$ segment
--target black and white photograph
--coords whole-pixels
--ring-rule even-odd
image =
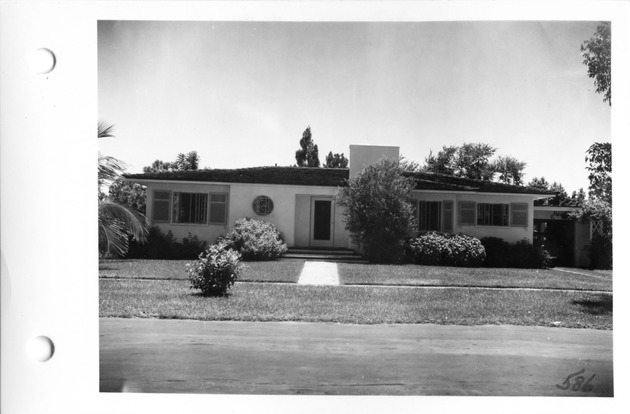
[[[625,237],[630,221],[623,212],[630,201],[624,184],[630,177],[630,117],[630,3],[621,1],[243,1],[0,1],[0,203],[1,343],[0,410],[4,413],[290,413],[319,414],[327,412],[415,414],[419,412],[618,413],[627,408],[629,283]]]
[[[613,396],[612,188],[611,167],[611,23],[606,21],[443,22],[231,22],[98,21],[100,390],[112,392],[356,395]]]

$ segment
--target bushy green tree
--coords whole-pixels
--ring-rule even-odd
[[[186,154],[179,153],[174,162],[167,162],[160,160],[155,160],[151,166],[145,166],[142,171],[145,173],[161,172],[170,171],[181,171],[198,170],[200,158],[196,151],[191,151]]]
[[[608,102],[611,106],[611,22],[601,22],[592,37],[584,42],[580,47],[580,51],[584,59],[583,62],[588,68],[588,76],[594,79],[596,92],[604,94],[604,102]]]
[[[509,156],[499,156],[495,161],[491,160],[497,149],[489,144],[481,143],[465,143],[460,146],[444,146],[435,156],[431,151],[425,160],[424,171],[486,181],[492,181],[498,172],[498,181],[510,184],[522,185],[523,173],[526,163]]]
[[[143,214],[146,214],[146,187],[137,183],[130,182],[122,178],[118,178],[112,182],[112,183],[109,187],[109,198],[117,203],[131,207]]]
[[[318,156],[318,146],[313,143],[311,129],[309,125],[304,132],[300,141],[300,149],[296,151],[295,157],[298,167],[320,167],[320,162]]]
[[[348,165],[348,160],[343,153],[339,154],[337,153],[333,154],[331,150],[325,160],[323,167],[328,168],[346,168]]]
[[[458,148],[456,157],[455,166],[456,175],[463,177],[487,181],[491,181],[494,175],[494,167],[490,161],[497,149],[490,145],[482,143],[466,143]]]
[[[612,152],[611,143],[595,143],[587,149],[587,154],[586,158],[589,182],[589,195],[596,198],[612,204]]]
[[[516,158],[509,156],[499,156],[492,164],[492,169],[498,174],[498,181],[508,184],[518,185],[522,185],[523,173],[526,163],[518,160]]]
[[[412,234],[417,227],[411,197],[411,192],[415,185],[414,179],[401,176],[403,171],[398,160],[391,160],[385,159],[367,167],[358,175],[348,180],[348,186],[340,188],[335,198],[337,205],[344,207],[345,228],[350,232],[352,241],[360,246],[366,258],[371,262],[377,263],[396,262],[402,258],[404,240]]]
[[[455,160],[458,149],[456,146],[443,146],[441,150],[434,156],[431,150],[428,157],[425,160],[425,168],[427,171],[441,174],[455,175]]]
[[[535,177],[526,185],[530,187],[548,191],[555,192],[557,195],[551,198],[537,200],[533,201],[535,206],[576,206],[578,203],[577,198],[577,194],[574,190],[574,194],[571,198],[562,185],[563,184],[554,181],[551,185],[544,177],[539,178]]]

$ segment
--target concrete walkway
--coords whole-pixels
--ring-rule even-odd
[[[338,275],[337,264],[331,262],[305,261],[298,283],[302,285],[339,285],[339,279]]]
[[[100,318],[100,392],[138,392],[235,394],[439,395],[532,396],[613,396],[613,331],[520,326],[390,325],[361,325],[283,322],[220,322],[210,321]]]

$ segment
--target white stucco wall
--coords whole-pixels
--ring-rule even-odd
[[[229,192],[227,225],[167,223],[151,223],[157,226],[165,233],[170,230],[179,242],[190,233],[209,243],[214,242],[217,237],[227,232],[237,219],[248,217],[271,222],[283,233],[286,243],[291,247],[296,245],[295,234],[302,235],[308,240],[310,229],[310,220],[296,220],[296,211],[302,216],[310,217],[310,196],[321,196],[332,197],[337,191],[337,187],[285,185],[236,183],[222,183],[218,184],[154,181],[146,181],[142,183],[147,186],[147,217],[152,218],[153,200],[153,191],[192,192],[201,193],[223,191]],[[348,237],[343,224],[337,219],[340,215],[335,206],[334,241],[334,247],[348,247]],[[253,200],[260,195],[265,195],[273,200],[274,208],[270,214],[263,216],[257,215],[253,209]],[[298,200],[306,201],[298,204]]]
[[[444,201],[448,200],[453,201],[454,214],[453,229],[454,233],[463,233],[480,239],[484,237],[499,237],[510,243],[516,242],[525,238],[532,242],[533,240],[533,202],[536,197],[529,195],[489,194],[440,192],[423,191],[415,190],[413,193],[413,198],[427,201]],[[518,203],[524,203],[528,204],[528,225],[525,227],[499,226],[459,225],[459,201],[469,201],[479,203],[499,203],[503,204]]]
[[[191,234],[210,243],[214,242],[218,236],[227,232],[237,219],[245,217],[255,218],[271,222],[283,233],[286,243],[291,247],[307,247],[310,233],[310,199],[314,196],[324,196],[331,197],[338,191],[335,187],[261,184],[231,183],[220,183],[216,184],[167,181],[146,181],[142,183],[147,186],[147,217],[152,218],[153,200],[153,193],[157,190],[177,192],[228,192],[228,216],[226,225],[205,224],[153,223],[166,233],[169,229],[179,241]],[[412,192],[414,198],[429,201],[439,201],[452,200],[454,210],[453,229],[455,233],[461,232],[478,238],[489,237],[499,237],[511,243],[524,239],[533,240],[533,224],[534,216],[533,205],[534,195],[524,195],[459,193],[432,191],[416,191]],[[528,225],[524,227],[498,226],[459,225],[459,201],[473,201],[479,203],[528,203]],[[349,235],[342,220],[342,209],[336,205],[333,212],[334,226],[333,240],[335,249],[351,247]],[[255,198],[261,194],[271,198],[275,206],[271,214],[259,217],[253,210],[252,204]]]

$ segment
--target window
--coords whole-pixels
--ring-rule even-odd
[[[207,223],[208,194],[202,193],[189,193],[177,192],[173,194],[173,222],[178,223],[192,223],[203,224]]]
[[[153,203],[152,222],[169,222],[170,220],[169,211],[170,213],[170,191],[153,191]]]
[[[227,224],[227,193],[210,193],[210,224]]]
[[[512,203],[511,206],[511,226],[517,226],[528,227],[528,203]]]
[[[437,201],[424,201],[416,200],[416,215],[418,222],[418,231],[441,231],[441,202]]]
[[[443,209],[443,217],[442,232],[453,232],[453,204],[454,204],[452,200],[446,200],[442,203]]]
[[[497,204],[479,203],[477,206],[477,225],[482,226],[509,226],[509,204]]]
[[[468,201],[460,201],[459,204],[459,225],[475,225],[476,207],[476,203]]]
[[[272,200],[266,196],[257,196],[254,200],[253,204],[253,208],[256,214],[261,215],[266,215],[270,214],[273,210],[274,205]]]

